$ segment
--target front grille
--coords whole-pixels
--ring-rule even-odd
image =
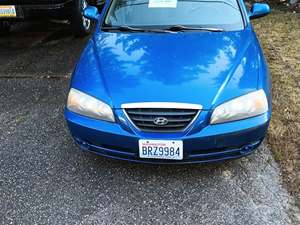
[[[176,132],[181,131],[187,128],[192,122],[197,115],[200,109],[191,109],[159,108],[131,108],[129,109],[125,109],[126,113],[130,119],[133,124],[139,129],[143,131],[150,132]],[[163,121],[167,120],[167,124],[155,124],[155,120]]]

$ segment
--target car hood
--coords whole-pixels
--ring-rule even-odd
[[[257,53],[252,32],[248,30],[233,32],[221,32],[217,33],[209,32],[163,33],[116,33],[102,32],[95,34],[93,39],[95,55],[99,64],[99,74],[102,78],[104,87],[111,99],[112,108],[120,108],[123,103],[148,102],[175,102],[201,104],[204,109],[210,109],[227,100],[257,89],[258,72]]]

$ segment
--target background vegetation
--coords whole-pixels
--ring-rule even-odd
[[[299,7],[299,3],[294,3],[293,7],[285,1],[275,0],[270,0],[271,5],[273,5],[272,13],[266,17],[252,22],[258,35],[268,61],[272,77],[272,81],[273,87],[272,91],[273,95],[273,113],[267,141],[273,153],[274,157],[278,162],[282,168],[283,178],[290,192],[296,196],[298,207],[300,207],[300,13],[297,13],[297,7]]]

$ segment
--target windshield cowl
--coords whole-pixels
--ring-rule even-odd
[[[105,31],[110,31],[129,32],[145,32],[164,33],[173,33],[191,31],[195,31],[217,32],[221,32],[225,30],[217,28],[212,28],[206,27],[208,28],[202,27],[191,27],[180,25],[175,25],[171,26],[166,26],[168,27],[157,29],[159,28],[144,28],[140,27],[122,26],[108,26],[102,27],[102,30]]]

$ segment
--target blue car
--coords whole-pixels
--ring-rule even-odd
[[[82,55],[73,73],[65,113],[65,117],[71,134],[78,145],[83,149],[103,156],[137,162],[150,163],[175,164],[209,162],[242,157],[252,153],[260,144],[266,135],[271,115],[271,82],[266,61],[250,20],[270,13],[269,5],[255,3],[249,11],[242,0],[228,0],[224,1],[204,0],[112,0],[107,2],[101,14],[92,6],[87,7],[84,12],[85,17],[97,21],[97,26]]]

